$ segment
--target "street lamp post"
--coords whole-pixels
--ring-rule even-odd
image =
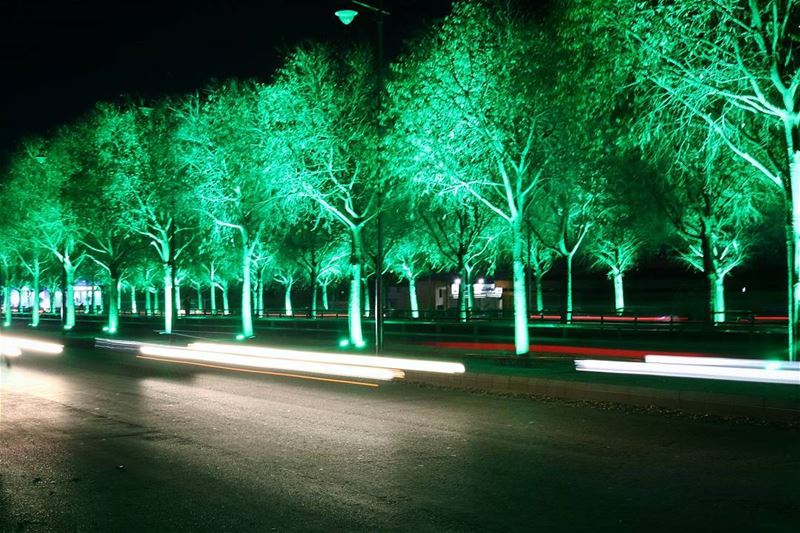
[[[377,98],[378,121],[377,166],[376,173],[379,186],[377,206],[377,247],[375,263],[376,274],[375,289],[375,354],[381,354],[383,347],[384,304],[383,275],[384,256],[383,251],[383,198],[384,194],[381,182],[382,176],[382,153],[383,127],[380,121],[380,115],[385,82],[383,59],[383,17],[390,14],[383,9],[383,0],[378,0],[377,6],[354,0],[350,0],[353,4],[362,7],[375,14],[377,26],[377,73],[378,77]],[[345,9],[334,12],[343,24],[349,25],[357,15],[358,11],[351,9]]]

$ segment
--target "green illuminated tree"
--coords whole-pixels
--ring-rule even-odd
[[[800,182],[800,114],[798,107],[800,80],[800,62],[795,55],[796,43],[800,38],[800,9],[794,0],[721,0],[651,1],[618,0],[607,7],[607,17],[597,17],[619,28],[619,19],[628,22],[625,34],[639,61],[635,73],[648,93],[643,96],[675,109],[677,117],[689,115],[703,121],[719,135],[730,154],[752,167],[769,187],[784,200],[789,284],[789,357],[797,360],[800,328]],[[685,123],[679,117],[671,126],[677,130]]]
[[[182,141],[182,155],[193,174],[201,178],[196,191],[201,203],[200,210],[217,224],[230,228],[238,235],[240,248],[242,291],[242,334],[246,337],[253,337],[251,274],[254,251],[259,242],[266,238],[280,238],[280,231],[287,223],[287,196],[283,189],[290,171],[286,164],[288,155],[278,137],[273,135],[258,135],[264,121],[260,113],[274,106],[272,102],[258,101],[274,98],[271,88],[263,87],[259,89],[230,82],[211,90],[205,97],[189,99],[183,108],[180,136]]]
[[[411,318],[415,319],[419,318],[419,307],[416,286],[416,282],[419,277],[429,272],[432,266],[430,258],[438,252],[438,247],[425,232],[420,231],[412,226],[408,228],[408,233],[397,242],[393,246],[386,258],[386,263],[393,273],[408,284]]]
[[[451,14],[435,29],[434,34],[421,41],[401,59],[395,69],[397,81],[390,87],[399,126],[408,134],[408,141],[431,166],[426,180],[430,189],[441,191],[463,191],[473,196],[483,207],[502,221],[510,235],[514,291],[515,351],[520,355],[529,353],[528,317],[525,286],[523,221],[536,187],[549,161],[548,139],[553,129],[549,114],[550,84],[546,71],[548,50],[543,45],[549,40],[543,31],[518,16],[507,4],[488,2],[457,2]]]
[[[342,238],[335,238],[330,242],[331,246],[323,248],[320,259],[317,280],[322,300],[322,307],[325,311],[329,310],[328,288],[343,279],[347,278],[349,274],[349,247],[346,241]]]
[[[85,167],[86,130],[80,126],[61,127],[48,140],[36,139],[25,143],[14,160],[16,165],[12,170],[12,180],[9,190],[27,207],[18,221],[18,235],[28,241],[28,245],[45,251],[62,265],[65,279],[65,329],[72,329],[75,323],[74,288],[76,271],[86,257],[81,242],[84,231],[76,200],[81,196],[80,179]],[[38,290],[40,269],[34,269],[32,273]],[[38,305],[38,291],[33,297]],[[38,198],[48,199],[41,202]]]
[[[680,131],[671,132],[653,146],[654,157],[664,161],[659,174],[651,177],[648,187],[655,200],[674,228],[679,240],[678,255],[686,264],[703,274],[706,285],[708,322],[725,322],[724,281],[730,272],[746,260],[760,215],[758,205],[767,206],[765,191],[750,168],[728,157],[722,140],[713,129],[694,120],[686,124]]]
[[[544,310],[543,289],[543,277],[551,270],[556,254],[554,250],[546,246],[536,235],[532,227],[533,222],[530,215],[529,215],[525,222],[526,254],[526,264],[531,271],[533,275],[535,295],[535,304],[531,304],[531,308],[535,310],[537,314],[542,314]]]
[[[379,179],[377,172],[377,105],[375,75],[372,58],[361,50],[337,55],[320,46],[299,47],[288,58],[278,77],[278,88],[284,95],[278,100],[284,104],[271,111],[274,121],[268,131],[279,130],[292,150],[296,174],[296,186],[299,194],[317,203],[328,218],[344,228],[350,240],[350,285],[348,311],[349,339],[352,346],[361,347],[365,345],[360,314],[362,277],[365,262],[364,229],[377,216],[380,205],[379,192],[388,187]]]
[[[191,229],[195,223],[193,219],[194,207],[192,192],[175,152],[177,123],[175,114],[165,101],[152,108],[130,106],[122,108],[111,107],[106,110],[105,127],[109,140],[115,146],[106,148],[115,154],[113,171],[107,176],[109,195],[108,208],[117,212],[121,223],[132,232],[141,235],[156,254],[163,268],[164,314],[164,331],[171,334],[174,323],[174,284],[176,261],[192,241]]]
[[[559,179],[548,179],[543,185],[539,199],[534,209],[538,220],[531,226],[538,239],[557,254],[564,260],[565,268],[563,311],[562,320],[568,323],[572,321],[573,307],[573,266],[574,260],[595,222],[598,195],[596,189],[598,183],[585,168],[585,172],[566,172],[559,175]]]
[[[310,314],[311,318],[316,318],[318,311],[318,289],[321,285],[321,275],[325,283],[323,291],[327,292],[327,286],[333,278],[334,271],[331,262],[331,255],[341,250],[341,239],[334,232],[339,227],[333,227],[328,221],[314,213],[308,213],[290,230],[286,240],[288,247],[282,247],[282,253],[288,252],[300,268],[305,283],[311,291],[311,303]],[[323,295],[323,299],[327,310],[327,295]],[[327,270],[323,276],[323,269]]]
[[[656,188],[661,189],[667,184],[662,183],[657,186],[648,186],[648,170],[641,164],[637,152],[619,158],[609,154],[601,162],[602,184],[597,193],[595,222],[587,239],[586,252],[593,268],[605,272],[614,285],[614,307],[617,314],[622,315],[625,309],[624,275],[636,266],[646,239],[659,245],[658,213],[652,207],[653,201],[652,194]],[[660,202],[664,197],[655,200]]]

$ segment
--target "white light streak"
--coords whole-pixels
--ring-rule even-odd
[[[243,345],[234,345],[207,343],[190,343],[188,348],[210,352],[229,353],[255,357],[266,357],[299,361],[312,361],[322,363],[396,369],[411,371],[454,374],[465,372],[465,366],[460,363],[385,357],[355,355],[310,351],[306,351]]]
[[[630,362],[595,360],[575,360],[576,370],[580,371],[676,377],[773,383],[800,385],[800,372],[792,370],[776,370],[760,368],[750,368],[670,364],[646,362]]]
[[[4,343],[0,342],[0,355],[8,357],[19,357],[22,353],[20,349],[16,346],[12,345],[7,345]]]
[[[5,354],[6,346],[10,349],[16,348],[21,351],[30,352],[35,352],[49,354],[60,354],[63,350],[63,345],[55,343],[47,342],[19,337],[0,335],[0,345]]]
[[[800,370],[800,362],[776,361],[748,359],[727,358],[693,357],[662,355],[646,355],[644,360],[648,363],[677,364],[703,366],[738,367],[745,368],[757,368],[773,370]]]
[[[258,368],[347,377],[388,381],[405,376],[401,370],[395,369],[321,363],[317,362],[245,356],[234,354],[195,350],[187,348],[180,348],[150,345],[145,345],[140,348],[141,354],[181,360],[205,362],[250,368]]]

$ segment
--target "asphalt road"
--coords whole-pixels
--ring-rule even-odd
[[[394,384],[374,388],[222,371],[133,360],[124,355],[28,356],[0,375],[0,531],[15,531],[791,531],[800,523],[800,433],[797,429],[491,396]]]

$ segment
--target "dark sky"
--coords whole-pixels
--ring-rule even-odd
[[[348,0],[129,0],[1,0],[0,8],[0,161],[22,135],[41,133],[82,113],[99,100],[114,99],[126,94],[148,97],[188,91],[201,87],[210,79],[230,76],[268,78],[278,64],[281,51],[304,39],[351,41],[374,39],[375,25],[372,16],[363,12],[350,27],[344,27],[333,15],[334,10],[352,6]],[[401,43],[427,22],[449,12],[451,0],[385,0],[385,8],[392,12],[386,23],[387,56],[397,51]]]

